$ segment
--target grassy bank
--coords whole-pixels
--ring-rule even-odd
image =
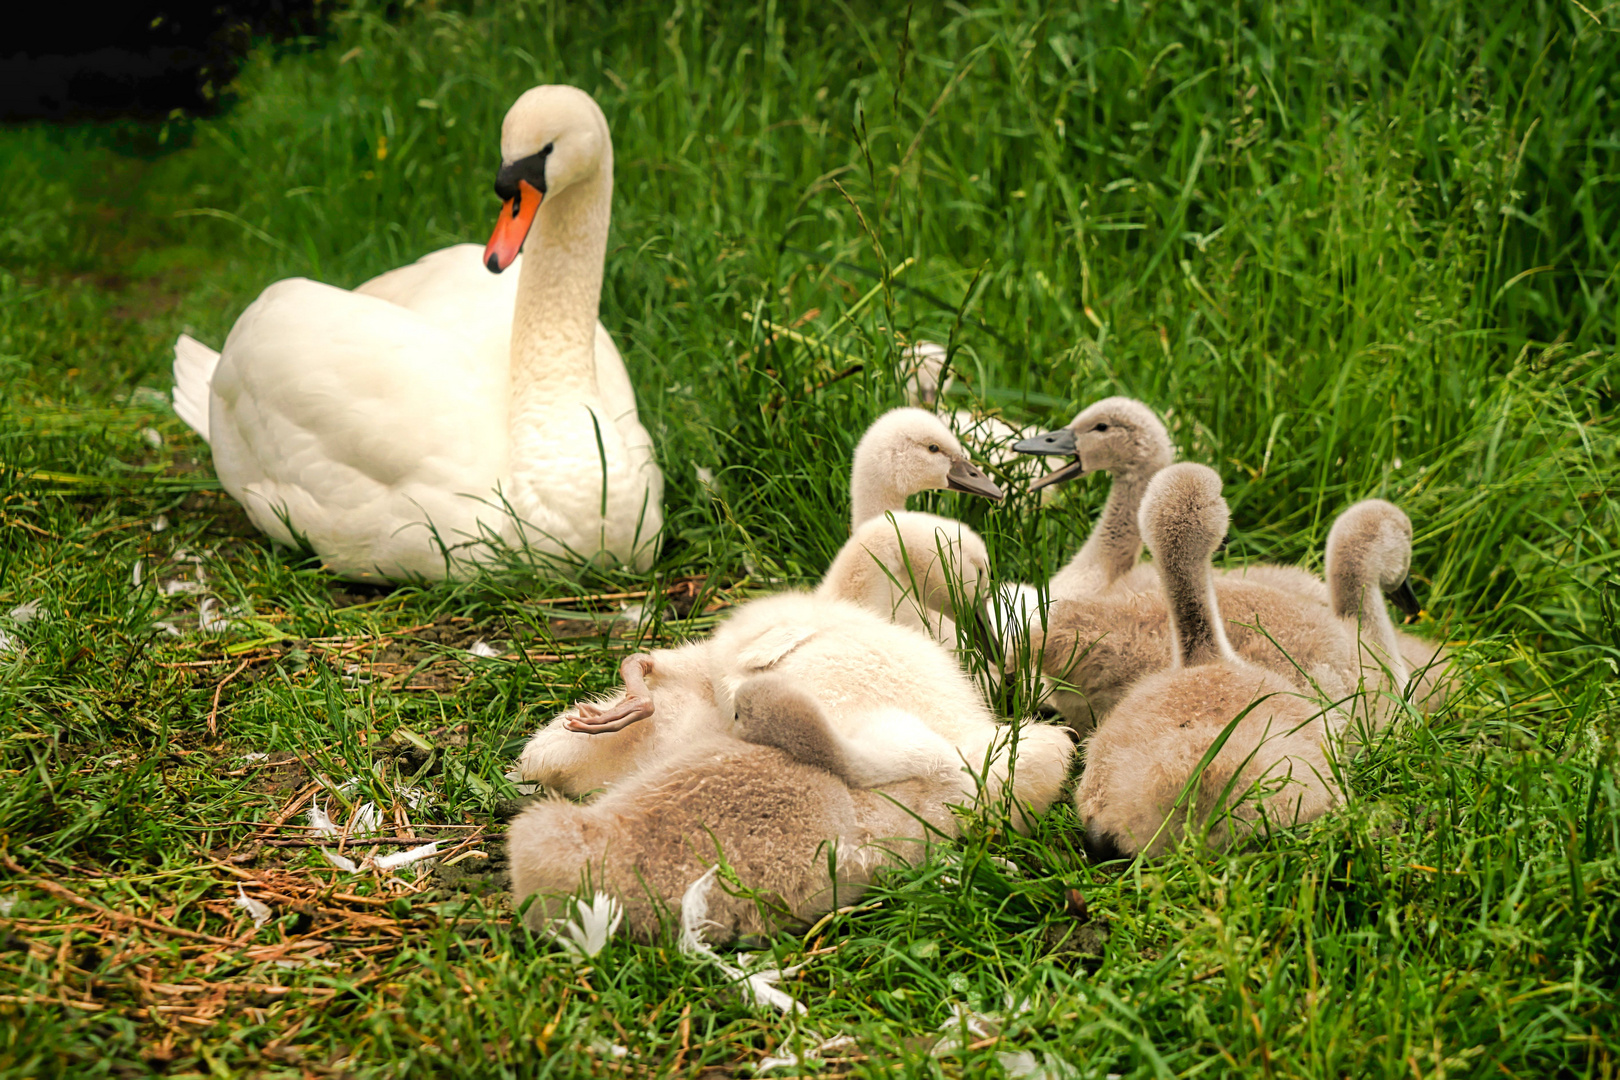
[[[391,22],[363,4],[334,16],[331,40],[254,56],[229,114],[204,123],[0,130],[0,850],[4,853],[0,1073],[325,1075],[740,1075],[769,1051],[848,1033],[857,1039],[822,1074],[955,1076],[1045,1060],[1056,1075],[1615,1075],[1620,846],[1615,678],[1620,660],[1616,378],[1620,373],[1620,11],[1576,3],[1177,5],[1120,1],[1060,14],[1041,6],[754,5],[713,11],[646,5],[412,5]],[[798,1021],[757,1011],[675,949],[614,942],[587,966],[511,927],[499,893],[500,825],[513,742],[577,695],[611,685],[625,650],[705,631],[728,601],[820,574],[844,536],[848,454],[866,421],[901,399],[896,352],[917,337],[950,343],[964,401],[1054,425],[1097,396],[1126,392],[1165,412],[1183,455],[1220,469],[1234,513],[1228,563],[1273,558],[1316,566],[1332,515],[1362,496],[1392,498],[1413,517],[1424,635],[1456,644],[1466,685],[1445,712],[1400,731],[1354,765],[1352,805],[1313,826],[1228,859],[1184,854],[1124,876],[1087,866],[1067,811],[1027,841],[984,830],[924,869],[890,878],[869,908],[763,945],[782,963],[810,962],[786,988],[810,1008]],[[173,338],[184,329],[216,346],[260,288],[290,274],[350,285],[442,245],[488,236],[499,118],[522,89],[553,80],[590,89],[613,125],[617,185],[602,315],[628,361],[668,479],[667,536],[654,572],[360,592],[268,546],[214,482],[207,449],[164,405]],[[369,801],[406,836],[454,838],[453,866],[403,885],[337,872],[291,827],[316,791],[339,821]],[[1079,543],[1107,488],[1076,483],[1049,506],[935,501],[983,531],[1003,577],[1040,580]],[[935,1059],[928,1049],[957,1004],[1002,1015],[999,1037]],[[261,929],[235,904],[239,885],[274,911]],[[1077,951],[1067,889],[1086,898],[1085,951]]]

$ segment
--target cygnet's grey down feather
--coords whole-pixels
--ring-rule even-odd
[[[1194,828],[1203,830],[1208,845],[1222,849],[1266,822],[1280,828],[1311,820],[1339,801],[1340,790],[1324,744],[1329,732],[1322,709],[1275,674],[1239,657],[1229,645],[1208,562],[1226,533],[1229,517],[1218,475],[1203,465],[1181,464],[1160,471],[1150,483],[1141,508],[1141,530],[1158,566],[1171,628],[1172,666],[1135,683],[1105,718],[1086,747],[1086,767],[1074,799],[1085,826],[1087,849],[1097,858],[1162,853]],[[1200,773],[1198,767],[1230,724],[1230,735]]]
[[[1141,678],[1170,666],[1172,633],[1164,593],[1115,590],[1092,598],[1064,601],[1053,606],[1043,632],[1037,627],[1033,633],[1041,646],[1042,670],[1059,685],[1050,699],[1075,729],[1083,733],[1109,714],[1126,691]],[[1236,655],[1281,677],[1296,691],[1339,701],[1354,692],[1361,667],[1355,636],[1327,607],[1294,593],[1228,575],[1212,579],[1227,638]]]
[[[536,929],[563,912],[563,897],[603,889],[623,903],[629,932],[644,940],[656,936],[664,917],[676,914],[685,889],[719,861],[743,888],[711,891],[706,936],[717,944],[739,934],[765,933],[803,922],[858,899],[882,867],[921,861],[933,841],[958,835],[950,804],[962,801],[961,774],[948,767],[873,789],[852,787],[841,742],[826,722],[818,703],[787,679],[769,675],[747,681],[735,691],[737,736],[708,742],[642,771],[585,806],[555,796],[528,808],[512,824],[508,841],[515,900],[536,897],[525,918]]]

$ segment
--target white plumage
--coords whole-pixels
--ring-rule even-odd
[[[185,336],[176,345],[176,411],[213,446],[216,472],[258,527],[280,543],[307,543],[334,573],[359,580],[458,577],[505,547],[546,565],[606,557],[646,568],[662,524],[662,481],[622,360],[596,317],[612,190],[612,150],[605,119],[588,94],[553,85],[529,91],[508,113],[501,142],[505,162],[539,158],[545,197],[529,234],[531,254],[516,274],[492,275],[475,244],[449,247],[348,291],[297,277],[274,283],[239,318],[219,355]]]

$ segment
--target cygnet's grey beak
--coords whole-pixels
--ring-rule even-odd
[[[1411,586],[1410,579],[1404,578],[1394,589],[1387,590],[1386,594],[1402,614],[1411,617],[1415,617],[1421,614],[1422,606]]]
[[[1000,488],[968,460],[964,458],[953,461],[947,475],[947,489],[980,496],[998,502],[1004,500],[1004,494]]]
[[[1049,456],[1073,456],[1077,454],[1074,433],[1067,427],[1045,433],[1021,440],[1013,444],[1011,448],[1014,452],[1023,454]]]
[[[1085,468],[1078,455],[1074,434],[1069,428],[1062,428],[1016,442],[1010,448],[1016,453],[1043,456],[1076,456],[1074,461],[1042,477],[1030,484],[1028,490],[1032,492],[1068,481],[1085,473]]]

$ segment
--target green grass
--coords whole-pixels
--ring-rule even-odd
[[[408,4],[394,23],[365,3],[340,10],[329,42],[255,54],[218,120],[0,131],[0,626],[18,646],[0,657],[0,846],[27,877],[6,871],[0,961],[0,1075],[575,1075],[734,1072],[808,1030],[861,1040],[827,1075],[994,1075],[999,1051],[1059,1057],[1079,1075],[1614,1076],[1620,1067],[1620,779],[1616,376],[1620,370],[1620,11],[1612,3],[1287,0],[1277,5],[1097,2],[1080,7],[767,3],[752,6]],[[363,779],[349,799],[404,810],[407,786],[431,793],[412,828],[474,824],[495,856],[512,742],[577,695],[611,685],[627,641],[592,596],[704,580],[695,618],[655,618],[644,633],[668,641],[707,629],[706,600],[817,577],[844,536],[846,462],[864,423],[900,398],[896,350],[914,337],[950,342],[967,399],[1023,421],[1057,424],[1096,396],[1127,392],[1166,412],[1183,454],[1222,471],[1235,518],[1229,559],[1319,560],[1332,515],[1357,497],[1386,496],[1411,514],[1429,634],[1457,643],[1466,687],[1428,724],[1409,724],[1354,764],[1352,804],[1319,823],[1229,858],[1186,852],[1123,876],[1086,865],[1067,810],[1028,840],[984,830],[815,932],[765,943],[783,963],[817,953],[790,989],[811,1011],[798,1023],[756,1011],[675,949],[615,942],[585,968],[518,929],[478,873],[393,899],[382,883],[345,884],[309,849],[264,847],[254,862],[228,862],[313,777]],[[654,572],[354,593],[264,543],[213,482],[207,450],[162,404],[173,337],[184,328],[216,346],[262,286],[293,274],[350,285],[437,247],[488,235],[499,118],[518,92],[543,80],[576,83],[597,96],[615,133],[617,190],[602,315],[628,360],[669,481],[666,540]],[[1036,581],[1060,565],[1100,506],[1106,483],[1083,482],[1047,508],[935,500],[983,531],[1004,577]],[[989,1044],[934,1061],[926,1049],[955,1002],[999,1011],[1007,994],[1030,1004]],[[160,621],[196,625],[197,596],[156,594],[197,553],[220,603],[250,611],[219,637],[164,635]],[[1101,960],[1049,948],[1072,887],[1111,931]],[[231,900],[243,875],[283,892],[259,932]],[[476,639],[523,644],[534,659],[468,657]],[[227,947],[127,922],[129,915],[236,942]],[[36,599],[47,614],[20,626],[3,614]],[[122,915],[76,907],[42,881]]]

